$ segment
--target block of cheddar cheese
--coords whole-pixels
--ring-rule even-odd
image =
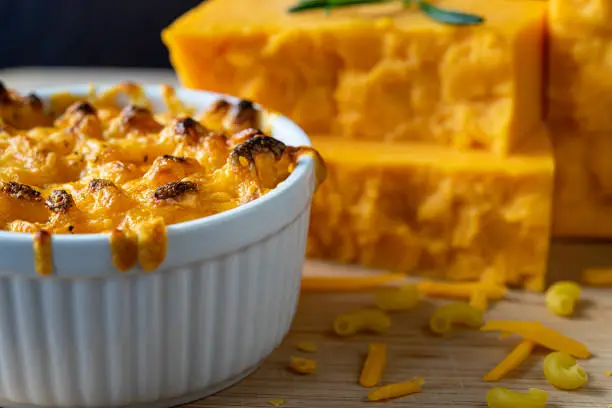
[[[608,0],[550,0],[549,28],[550,26],[549,54],[550,78],[548,86],[548,121],[556,126],[569,127],[581,132],[601,132],[612,131],[612,116],[609,111],[612,104],[612,3]]]
[[[556,162],[556,174],[555,193],[553,209],[553,234],[558,237],[584,237],[607,238],[612,237],[612,132],[601,132],[587,133],[564,129],[552,131]]]
[[[364,142],[359,143],[316,136],[313,143],[327,160],[329,175],[313,200],[308,250],[308,256],[398,271],[419,273],[454,280],[475,280],[489,267],[508,283],[539,289],[545,275],[549,242],[554,163],[550,149],[544,146],[544,135],[533,135],[541,144],[511,156],[502,158],[489,153],[475,152],[458,152],[444,147],[409,144],[389,146],[378,143]]]
[[[223,92],[253,100],[289,116],[310,133],[327,133],[343,139],[392,142],[401,141],[419,141],[467,150],[476,149],[506,154],[538,125],[541,117],[542,42],[546,3],[532,0],[494,1],[468,0],[439,0],[438,6],[475,13],[485,18],[485,24],[472,27],[457,27],[433,21],[416,9],[404,8],[400,2],[333,9],[328,16],[322,9],[289,14],[288,9],[299,0],[209,0],[180,18],[163,32],[163,40],[169,49],[172,62],[184,86]]]

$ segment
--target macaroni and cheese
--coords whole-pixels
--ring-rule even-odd
[[[166,225],[192,220],[232,209],[261,197],[287,178],[294,168],[299,156],[305,154],[314,157],[319,182],[324,176],[324,165],[319,155],[309,147],[291,147],[263,133],[265,114],[244,100],[235,105],[221,98],[199,115],[179,101],[172,87],[166,86],[161,89],[168,111],[154,114],[142,87],[132,83],[122,83],[100,94],[92,88],[89,96],[58,94],[50,98],[48,108],[34,95],[23,96],[0,85],[0,228],[8,231],[33,233],[36,269],[44,275],[53,272],[50,245],[53,234],[109,233],[114,263],[119,270],[129,270],[138,261],[145,270],[156,269],[164,259],[166,251]]]

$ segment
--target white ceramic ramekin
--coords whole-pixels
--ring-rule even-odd
[[[138,269],[122,273],[113,268],[107,235],[82,235],[53,236],[54,276],[42,277],[34,274],[32,238],[29,234],[0,232],[0,405],[6,407],[168,407],[204,397],[232,384],[249,374],[279,344],[289,328],[297,303],[308,226],[310,203],[314,188],[314,162],[305,156],[289,178],[267,195],[241,207],[221,214],[168,227],[168,251],[166,260],[158,270],[148,273]],[[272,136],[290,145],[310,145],[309,140],[299,127],[284,117],[271,118]],[[221,95],[211,93],[177,89],[180,100],[202,109]],[[60,90],[84,95],[88,86],[76,86],[71,88],[37,90],[43,98]],[[144,87],[157,108],[162,105],[160,87]]]

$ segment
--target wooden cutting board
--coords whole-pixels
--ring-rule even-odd
[[[590,360],[581,362],[591,377],[588,386],[577,392],[558,391],[545,381],[542,372],[542,362],[547,350],[539,349],[515,372],[499,383],[486,383],[482,378],[492,367],[502,360],[518,342],[517,337],[499,341],[497,334],[468,330],[458,331],[448,338],[433,337],[425,328],[431,311],[446,300],[424,300],[416,310],[394,315],[392,329],[388,335],[361,335],[348,339],[337,338],[330,330],[334,317],[341,313],[371,304],[371,295],[364,293],[303,293],[291,331],[283,343],[264,363],[258,371],[237,385],[206,399],[184,406],[191,408],[216,407],[271,407],[270,400],[284,398],[283,408],[355,408],[376,406],[377,403],[366,402],[367,389],[360,387],[357,380],[369,341],[383,341],[387,343],[389,361],[384,377],[385,382],[403,381],[419,376],[425,377],[425,385],[421,393],[391,401],[388,406],[417,407],[486,407],[485,397],[487,390],[497,385],[523,391],[535,387],[549,392],[549,408],[605,408],[612,403],[612,378],[605,375],[605,371],[612,369],[612,289],[585,289],[581,305],[576,316],[570,319],[560,318],[545,310],[542,294],[512,292],[507,300],[494,304],[486,314],[487,319],[537,320],[587,344],[594,355]],[[287,371],[286,366],[290,356],[302,356],[317,359],[319,372],[313,376],[300,376]],[[326,274],[363,273],[360,268],[333,265],[309,261],[305,266],[305,274]],[[295,344],[302,341],[315,341],[320,349],[314,354],[296,351]]]

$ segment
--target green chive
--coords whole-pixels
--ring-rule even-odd
[[[393,0],[301,0],[300,4],[294,6],[289,9],[289,12],[293,13],[313,9],[329,9],[348,6],[369,4],[386,3]]]
[[[443,9],[425,1],[418,1],[419,7],[422,12],[432,19],[442,23],[454,25],[476,25],[484,22],[484,18],[474,14],[461,12],[454,10]]]
[[[462,12],[455,10],[450,10],[438,7],[424,0],[401,0],[402,4],[407,7],[414,3],[418,3],[419,9],[430,18],[441,23],[453,25],[476,25],[485,22],[484,18],[475,14]],[[292,13],[308,10],[317,9],[324,9],[327,16],[333,8],[357,5],[388,3],[395,0],[298,0],[300,3],[292,7],[288,11]]]

